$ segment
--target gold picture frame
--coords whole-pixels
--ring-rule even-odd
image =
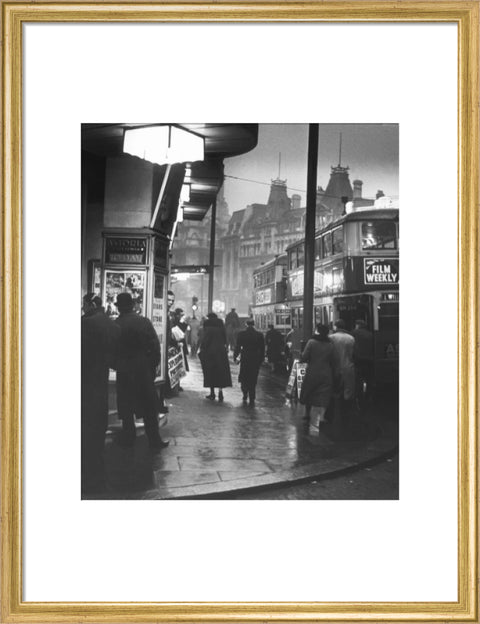
[[[316,2],[228,2],[126,3],[2,2],[3,100],[2,321],[2,451],[1,502],[2,506],[1,567],[1,622],[252,622],[341,621],[384,622],[402,621],[443,622],[478,622],[478,356],[478,288],[479,76],[479,2],[462,1],[396,2]],[[425,22],[452,22],[458,25],[458,190],[458,223],[459,227],[458,278],[458,597],[456,602],[378,603],[356,602],[322,603],[105,603],[24,602],[22,596],[22,464],[23,460],[22,439],[22,223],[22,24],[29,22],[106,22],[126,22],[182,21],[191,22],[220,21],[248,21]]]

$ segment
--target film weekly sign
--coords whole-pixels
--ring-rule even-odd
[[[146,259],[147,242],[146,238],[130,237],[111,237],[106,238],[105,255],[105,264],[146,264]]]
[[[398,258],[364,258],[364,283],[367,285],[372,285],[376,286],[381,285],[391,286],[399,284],[399,263]]]

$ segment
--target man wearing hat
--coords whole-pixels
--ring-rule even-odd
[[[117,398],[118,414],[123,424],[123,428],[119,443],[125,447],[132,447],[135,442],[136,433],[134,416],[138,419],[143,418],[145,430],[151,450],[158,450],[165,447],[169,443],[162,440],[159,433],[157,416],[159,400],[154,383],[156,368],[160,360],[160,346],[157,334],[150,320],[134,312],[134,302],[130,293],[121,293],[117,296],[116,305],[120,315],[115,321],[120,328],[120,332],[117,361]]]
[[[238,333],[234,353],[234,363],[240,354],[241,357],[239,379],[243,395],[243,403],[247,403],[247,397],[249,400],[249,405],[253,407],[255,404],[255,392],[258,376],[260,366],[264,360],[265,356],[265,347],[263,334],[254,329],[254,321],[250,319],[246,321],[246,329]]]
[[[115,353],[120,332],[119,328],[106,315],[100,297],[91,291],[83,297],[83,315],[81,321],[81,458],[82,492],[89,493],[103,491],[105,487],[104,458],[103,457],[106,431],[108,424],[108,386],[109,368],[114,366]]]

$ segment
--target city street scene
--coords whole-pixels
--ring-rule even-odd
[[[399,498],[399,129],[397,124],[186,124],[150,123],[82,124],[82,237],[81,498],[93,500],[136,499],[266,499],[390,500]]]

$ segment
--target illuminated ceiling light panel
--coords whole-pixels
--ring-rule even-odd
[[[204,159],[204,139],[186,130],[172,126],[164,125],[125,129],[123,151],[129,154],[159,165],[200,161]]]
[[[180,194],[180,198],[181,202],[189,202],[190,200],[190,184],[183,184],[181,190]]]

